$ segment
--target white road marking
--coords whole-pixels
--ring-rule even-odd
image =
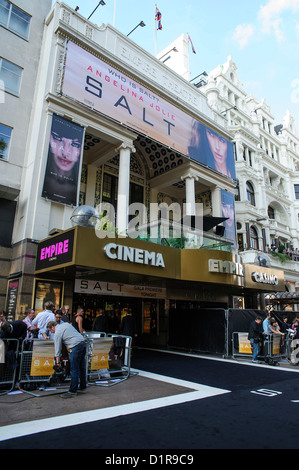
[[[132,372],[137,372],[141,376],[157,380],[191,389],[190,392],[183,393],[155,399],[138,402],[100,409],[93,410],[76,413],[50,418],[4,426],[0,428],[0,442],[11,439],[67,427],[118,417],[161,408],[220,395],[231,392],[228,390],[207,386],[174,378],[151,373],[139,370],[132,369]]]

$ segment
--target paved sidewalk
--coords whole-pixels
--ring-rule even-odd
[[[173,384],[150,379],[138,375],[134,375],[129,378],[113,386],[93,385],[89,385],[85,393],[78,394],[75,398],[63,399],[59,395],[68,390],[68,387],[61,389],[35,390],[29,393],[25,392],[21,393],[16,391],[12,394],[7,394],[0,396],[0,426],[4,426],[18,423],[59,416],[86,411],[95,410],[143,401],[176,395],[191,391],[189,388],[183,387]]]

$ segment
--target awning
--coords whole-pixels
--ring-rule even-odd
[[[186,215],[182,220],[182,224],[191,228],[200,227],[201,221],[199,220],[197,223],[197,219],[203,219],[202,220],[202,227],[203,231],[209,231],[209,230],[227,220],[229,218],[222,217],[202,216]]]

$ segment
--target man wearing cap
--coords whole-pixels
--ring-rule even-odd
[[[84,337],[68,322],[58,324],[52,321],[47,324],[48,330],[54,335],[55,355],[55,361],[57,365],[61,366],[60,359],[62,352],[62,345],[65,345],[69,353],[69,359],[71,371],[71,381],[69,391],[61,395],[62,398],[72,398],[76,396],[78,392],[84,392],[86,389],[86,343]]]

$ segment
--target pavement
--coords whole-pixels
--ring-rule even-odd
[[[129,378],[113,385],[103,385],[95,384],[89,385],[85,393],[79,393],[76,397],[68,399],[64,399],[60,396],[67,391],[68,387],[51,388],[43,390],[38,389],[30,392],[16,390],[11,393],[0,396],[0,426],[4,426],[62,416],[70,414],[116,407],[154,399],[158,399],[183,393],[190,391],[189,387],[184,387],[174,384],[164,382],[133,373]]]
[[[262,391],[266,389],[265,397],[277,397],[280,412],[284,411],[278,418],[287,420],[290,427],[289,413],[299,398],[298,367],[284,360],[275,366],[256,364],[244,359],[240,360],[172,351],[139,350],[133,353],[130,377],[117,383],[109,382],[89,385],[86,392],[70,399],[64,399],[59,396],[69,388],[66,382],[63,388],[27,391],[15,390],[11,393],[0,395],[0,449],[39,448],[74,448],[81,445],[85,448],[114,448],[121,445],[126,449],[144,446],[145,438],[148,448],[169,448],[192,445],[194,449],[201,445],[209,448],[225,445],[224,435],[229,440],[230,433],[225,432],[227,426],[236,426],[234,442],[238,447],[237,441],[244,431],[239,432],[239,424],[234,416],[242,416],[247,428],[246,434],[251,438],[250,429],[254,422],[249,424],[247,415],[252,413],[257,400],[264,400]],[[262,433],[275,443],[276,421]],[[275,402],[270,399],[269,415],[275,414]],[[110,441],[112,435],[118,436],[118,445]],[[202,432],[202,445],[194,439]],[[78,436],[80,442],[70,439],[69,435]],[[223,427],[223,435],[218,434],[214,430]],[[293,445],[288,435],[287,445]],[[181,413],[181,418],[176,418],[176,412]],[[294,432],[294,441],[297,447],[297,438]],[[95,442],[94,435],[101,436]],[[262,412],[264,405],[257,411]],[[228,441],[226,447],[232,444]]]

